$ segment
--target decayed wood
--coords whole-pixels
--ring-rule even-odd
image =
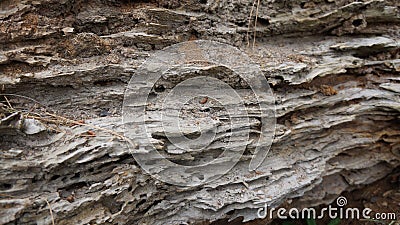
[[[0,217],[0,224],[53,224],[92,224],[182,224],[240,217],[245,221],[256,219],[258,207],[266,204],[277,206],[290,199],[294,199],[293,204],[300,207],[329,203],[345,190],[351,190],[384,177],[400,164],[400,88],[399,29],[400,17],[398,1],[261,1],[258,12],[256,46],[247,47],[248,19],[254,1],[162,1],[158,2],[103,0],[62,0],[14,1],[1,1],[0,24],[0,79],[2,98],[1,110]],[[165,184],[144,173],[132,157],[127,142],[123,139],[122,104],[125,88],[139,66],[158,49],[192,39],[212,40],[233,45],[245,52],[260,66],[275,93],[277,124],[274,142],[266,160],[255,172],[247,170],[252,147],[251,143],[241,161],[225,176],[204,186],[190,188]],[[214,157],[217,151],[211,147],[201,153],[179,152],[167,143],[155,122],[152,131],[154,140],[170,159],[188,164]],[[222,68],[200,69],[196,71],[224,77],[226,82],[245,95],[249,91],[233,74]],[[158,83],[166,89],[158,92],[161,97],[195,69],[190,68]],[[250,116],[251,129],[256,133],[260,118]],[[210,105],[215,117],[224,116],[218,105]],[[218,128],[218,135],[223,136],[226,130]]]

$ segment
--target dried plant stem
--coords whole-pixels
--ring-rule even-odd
[[[249,17],[248,22],[248,29],[246,37],[247,41],[247,47],[251,46],[250,45],[250,40],[249,35],[250,37],[251,21],[252,17],[256,1],[257,0],[254,0],[252,6]]]
[[[3,96],[7,103],[11,110],[12,109],[13,111],[13,108],[8,99],[5,95]]]
[[[49,116],[53,118],[47,118],[39,116],[33,116],[28,114],[24,115],[27,118],[37,119],[38,120],[58,125],[63,124],[69,124],[80,125],[92,128],[96,130],[105,131],[103,132],[109,133],[119,138],[119,139],[127,141],[132,147],[136,148],[138,146],[126,137],[114,131],[104,128],[78,121],[74,120],[48,112],[43,113],[48,116]],[[49,108],[38,101],[32,98],[26,96],[14,94],[0,94],[1,95],[3,95],[3,97],[8,96],[13,96],[22,98],[30,100],[42,106],[46,109],[48,109]],[[11,105],[9,105],[10,107],[11,109]]]
[[[46,202],[49,208],[51,218],[52,222],[52,225],[55,225],[55,222],[52,210],[51,206],[47,199],[44,199]]]
[[[70,119],[69,119],[65,117],[50,113],[45,113],[48,115],[61,120],[67,123],[78,125],[86,126],[91,128],[109,133],[119,138],[128,142],[132,147],[136,147],[136,144],[134,143],[129,139],[123,135],[120,134],[114,131],[104,128],[89,124],[88,124]]]
[[[253,43],[252,47],[254,50],[256,40],[257,24],[259,9],[260,4],[260,0],[257,1],[256,13],[254,25],[254,30]]]
[[[12,96],[22,98],[27,99],[36,103],[46,108],[47,108],[45,105],[34,99],[26,96],[15,94],[0,94],[1,95],[5,97],[6,96]]]

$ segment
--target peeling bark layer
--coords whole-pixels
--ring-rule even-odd
[[[0,4],[0,79],[2,99],[0,114],[1,151],[0,176],[0,224],[51,224],[53,218],[56,224],[183,224],[243,217],[243,221],[256,220],[258,208],[264,205],[278,206],[289,199],[295,199],[293,204],[300,207],[330,203],[341,193],[373,182],[385,176],[400,165],[400,52],[399,35],[400,15],[398,1],[353,1],[349,0],[307,1],[261,1],[258,12],[257,26],[248,26],[249,14],[254,23],[255,11],[252,1],[225,0],[213,1],[192,0],[176,1],[60,0],[16,1],[4,0]],[[277,121],[276,135],[269,156],[256,171],[248,171],[251,146],[233,170],[220,179],[200,187],[186,188],[165,184],[144,173],[132,157],[127,144],[121,137],[123,130],[121,111],[125,88],[138,67],[154,52],[172,44],[195,39],[213,40],[233,45],[245,52],[260,66],[275,94]],[[172,160],[190,164],[201,157],[193,153],[176,154],[155,128],[153,137],[162,149],[170,150],[167,155]],[[179,74],[176,80],[160,81],[166,94],[175,82],[185,80]],[[245,93],[250,89],[241,86],[240,79],[226,79],[235,88]],[[230,77],[229,71],[214,69],[206,72]],[[205,159],[214,157],[216,153],[211,149],[200,155]],[[256,29],[256,45],[251,49],[254,32]],[[253,118],[255,131],[259,119]],[[215,105],[216,116],[222,116]]]

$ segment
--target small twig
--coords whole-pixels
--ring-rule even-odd
[[[49,123],[58,124],[61,122],[62,122],[62,121],[55,119],[51,119],[38,116],[26,115],[25,117],[27,118],[40,120],[41,121]]]
[[[96,137],[96,135],[89,135],[81,134],[80,137]]]
[[[55,225],[55,222],[52,210],[51,206],[47,199],[44,199],[46,202],[49,208],[50,214],[52,221],[52,225]]]
[[[38,101],[32,98],[26,96],[15,94],[0,94],[1,95],[5,97],[6,96],[13,96],[27,99],[32,101],[42,106],[47,109],[47,106],[44,105]]]
[[[256,13],[254,27],[254,32],[253,43],[252,47],[254,51],[254,49],[256,40],[257,24],[259,9],[260,4],[260,0],[257,1]]]
[[[247,41],[247,45],[248,47],[250,46],[250,42],[249,38],[250,30],[252,15],[254,10],[254,5],[255,7],[256,0],[254,0],[253,3],[250,13],[248,21],[248,29],[246,37]]]
[[[11,198],[15,198],[16,197],[8,194],[6,194],[0,193],[0,198],[2,196]]]
[[[123,135],[111,130],[93,125],[77,121],[61,116],[47,112],[45,112],[45,114],[52,117],[57,119],[44,118],[39,116],[32,116],[28,114],[24,116],[28,117],[26,118],[31,118],[47,122],[49,123],[60,124],[60,122],[67,124],[72,124],[85,126],[90,127],[94,129],[106,132],[111,134],[119,138],[128,142],[131,146],[135,148],[137,145],[134,143],[129,139]],[[46,109],[48,109],[49,108],[38,101],[32,98],[26,96],[15,94],[0,94],[0,95],[7,96],[12,96],[24,98],[32,101],[42,106]]]
[[[48,130],[53,131],[57,133],[62,133],[63,132],[61,129],[60,130],[58,125],[55,125],[56,127],[51,126],[44,123],[43,125],[48,129]]]
[[[7,97],[5,96],[3,96],[7,103],[10,108],[10,109],[14,110],[14,109],[10,103]]]
[[[46,113],[46,114],[63,120],[68,122],[72,124],[85,126],[90,127],[94,129],[106,132],[111,134],[119,138],[128,142],[132,147],[136,147],[136,143],[135,145],[133,142],[123,135],[120,134],[114,131],[104,128],[89,124],[84,123],[70,119],[57,115],[49,113]]]
[[[67,123],[78,125],[81,125],[86,126],[99,130],[107,132],[112,134],[118,137],[122,138],[124,137],[120,134],[114,131],[110,130],[100,127],[94,125],[88,124],[81,122],[70,119],[69,119],[65,117],[50,113],[46,112],[47,115],[60,119]]]

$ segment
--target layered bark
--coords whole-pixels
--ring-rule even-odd
[[[252,1],[163,1],[159,2],[102,0],[69,0],[1,1],[0,28],[0,82],[3,101],[1,107],[0,224],[51,224],[53,219],[56,224],[182,224],[243,217],[243,221],[257,219],[257,209],[266,203],[275,207],[289,200],[294,200],[292,204],[299,207],[330,203],[343,191],[355,189],[384,177],[400,164],[400,83],[399,34],[400,14],[398,1],[261,1],[258,11],[257,26],[248,26],[249,14],[253,25],[256,11]],[[189,188],[165,184],[145,173],[134,160],[123,137],[122,106],[125,88],[138,67],[156,51],[172,44],[194,39],[212,40],[233,45],[245,52],[260,66],[275,94],[277,123],[275,139],[267,158],[256,171],[247,171],[252,149],[250,145],[239,163],[224,177],[203,186]],[[166,154],[172,160],[189,164],[201,159],[214,158],[217,152],[212,149],[205,149],[204,153]],[[228,71],[208,68],[207,73],[214,74],[223,73],[231,85],[244,93],[250,91]],[[162,145],[159,149],[172,150],[164,138],[156,128],[152,139]],[[175,81],[164,81],[165,93],[175,84],[185,79],[179,72]],[[252,128],[256,134],[260,118],[254,116]],[[255,29],[256,36],[254,49],[252,45]],[[211,107],[218,115],[219,106]],[[220,128],[218,135],[223,135],[225,131]]]

